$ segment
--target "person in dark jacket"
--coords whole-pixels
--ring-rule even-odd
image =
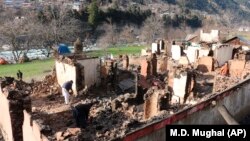
[[[89,114],[90,110],[93,105],[99,103],[97,102],[92,102],[94,103],[85,104],[81,104],[74,107],[75,106],[71,106],[71,108],[73,112],[73,116],[75,120],[76,124],[77,127],[80,128],[86,128],[87,124],[88,126]]]
[[[72,87],[73,81],[71,80],[66,82],[62,85],[62,93],[65,99],[65,104],[69,104],[69,100],[70,94],[69,93],[70,91],[73,92]]]

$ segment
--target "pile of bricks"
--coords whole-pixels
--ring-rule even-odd
[[[51,75],[49,75],[45,76],[45,77],[42,81],[34,82],[33,86],[33,90],[32,94],[35,95],[53,95],[62,93],[60,91],[60,87],[58,83],[57,84],[56,75],[54,71]]]
[[[87,128],[85,129],[87,130],[82,131],[84,135],[82,139],[85,140],[97,140],[95,141],[110,140],[120,138],[121,138],[129,131],[136,126],[140,125],[141,124],[140,119],[142,119],[142,111],[141,113],[136,111],[136,106],[132,105],[128,105],[125,101],[130,99],[132,96],[127,95],[127,96],[119,98],[115,100],[111,101],[111,100],[106,98],[100,99],[98,99],[99,103],[99,104],[93,106],[90,111],[90,116],[91,122]],[[114,106],[117,101],[120,102],[119,105]],[[114,112],[113,110],[112,112],[112,107],[116,107]]]
[[[236,84],[240,82],[240,78],[235,78],[224,76],[218,75],[216,76],[215,77],[214,85],[213,90],[213,92],[222,92],[222,91],[227,89]]]

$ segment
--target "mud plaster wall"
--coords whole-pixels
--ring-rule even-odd
[[[187,73],[181,73],[180,75],[174,78],[173,83],[173,87],[174,95],[178,97],[179,99],[180,97],[180,103],[184,103],[184,97],[186,93],[187,79]]]
[[[73,80],[73,83],[72,88],[75,95],[77,94],[76,83],[76,67],[68,64],[57,61],[56,62],[56,72],[57,80],[60,86],[62,86],[64,82],[71,80]]]
[[[154,92],[146,101],[145,99],[144,106],[144,118],[147,119],[157,115],[158,111],[158,100],[159,94],[158,92]]]
[[[174,60],[179,60],[181,56],[181,47],[178,45],[172,45],[171,49],[172,57]]]
[[[156,43],[152,43],[152,48],[151,46],[152,53],[156,53],[158,50],[158,44]]]
[[[233,48],[230,46],[226,46],[224,47],[225,46],[217,48],[216,48],[214,52],[215,52],[214,57],[218,62],[220,67],[221,66],[225,64],[224,63],[230,60],[231,58],[232,60],[232,56]]]
[[[198,55],[198,48],[197,47],[193,47],[191,46],[186,49],[188,50],[185,50],[185,52],[187,55],[188,59],[190,63],[196,62]]]
[[[22,128],[23,128],[23,140],[26,141],[48,141],[48,140],[45,136],[41,134],[41,130],[38,124],[34,121],[32,121],[31,116],[26,110],[22,111],[24,112],[24,120]]]
[[[85,86],[89,87],[95,84],[99,84],[100,82],[100,59],[98,58],[90,58],[92,59],[77,60],[77,62],[81,64],[83,67],[84,65],[84,79],[85,83],[84,81]]]
[[[202,29],[200,32],[200,41],[207,42],[218,42],[219,40],[219,31],[217,30],[211,30],[211,32],[209,33],[205,33]]]
[[[9,107],[9,101],[5,95],[1,92],[1,89],[0,92],[0,112],[1,110],[0,115],[0,127],[3,134],[4,139],[7,141],[12,141],[14,140],[13,137],[11,121]]]

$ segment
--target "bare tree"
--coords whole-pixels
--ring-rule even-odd
[[[40,42],[42,47],[47,50],[46,51],[46,56],[49,57],[52,46],[63,42],[64,43],[73,43],[75,39],[81,35],[83,23],[81,21],[74,18],[70,14],[68,9],[62,8],[57,7],[56,9],[51,8],[47,9],[44,10],[44,15],[47,20],[49,20],[44,23],[39,25],[41,40]]]
[[[7,19],[5,15],[0,13],[0,20],[2,15],[6,18],[2,21],[2,25],[0,28],[0,35],[2,44],[7,44],[11,46],[11,50],[14,58],[14,61],[17,62],[23,53],[27,53],[31,48],[42,48],[46,50],[44,53],[49,58],[51,48],[54,44],[58,44],[62,42],[67,43],[73,43],[75,39],[79,36],[82,30],[81,29],[82,23],[71,15],[70,14],[67,9],[53,7],[44,10],[43,17],[42,21],[41,19],[37,18],[37,13],[24,11],[20,12],[9,12]],[[44,23],[44,18],[46,20]]]
[[[128,26],[124,27],[120,34],[120,39],[119,37],[120,41],[127,43],[134,43],[132,42],[136,41],[136,39],[134,35],[133,34],[133,28],[132,28]]]
[[[158,19],[159,18],[154,15],[153,15],[145,21],[144,26],[142,30],[142,38],[141,38],[142,40],[148,42],[146,43],[150,43],[154,41],[157,36],[161,36],[163,33],[162,28],[163,30],[163,25],[162,21]]]
[[[11,49],[14,59],[15,62],[19,62],[17,61],[19,60],[21,55],[29,50],[32,46],[36,44],[35,42],[36,42],[37,29],[35,27],[35,23],[31,21],[30,22],[30,18],[24,17],[16,17],[14,18],[6,19],[6,22],[1,26],[0,30],[2,35],[1,35],[4,44],[7,44],[11,46]]]
[[[119,37],[117,32],[116,30],[116,26],[114,25],[109,24],[105,24],[102,28],[104,28],[106,32],[104,32],[106,33],[99,38],[101,39],[98,39],[98,42],[99,46],[103,47],[101,48],[106,48],[111,45],[115,45],[117,42]]]

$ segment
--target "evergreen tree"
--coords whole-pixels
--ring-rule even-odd
[[[99,20],[99,8],[97,4],[96,0],[93,0],[91,4],[89,5],[88,10],[88,15],[89,13],[88,19],[88,23],[95,28],[97,27]]]

